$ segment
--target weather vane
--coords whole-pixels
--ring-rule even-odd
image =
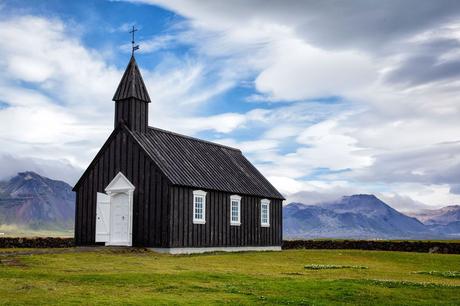
[[[128,33],[131,33],[132,35],[132,55],[134,55],[134,51],[139,49],[139,45],[135,45],[135,32],[139,30],[138,29],[137,30],[133,24],[132,30]]]

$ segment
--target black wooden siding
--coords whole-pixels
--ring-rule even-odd
[[[270,227],[262,227],[260,221],[260,205],[261,197],[240,194],[241,198],[241,226],[236,226],[230,225],[230,199],[231,193],[207,190],[206,201],[206,224],[193,224],[193,192],[196,188],[172,186],[170,194],[171,210],[171,247],[227,247],[250,246],[280,246],[282,242],[282,200],[276,199],[270,199]]]
[[[104,192],[105,188],[120,170],[136,188],[133,195],[133,228],[132,237],[134,246],[166,247],[245,246],[281,245],[282,237],[282,204],[283,197],[266,179],[242,154],[240,150],[159,129],[148,127],[148,105],[150,98],[134,57],[132,56],[113,98],[115,102],[115,129],[75,186],[76,195],[75,236],[77,246],[95,244],[96,204],[97,192]],[[192,193],[194,189],[203,189],[208,192],[206,202],[206,225],[194,225],[192,221]],[[242,196],[241,209],[241,226],[229,226],[230,195],[235,193]],[[260,227],[260,201],[263,197],[270,199],[270,227]]]
[[[115,103],[115,129],[120,122],[124,122],[132,131],[138,131],[144,133],[148,130],[148,103],[132,98],[123,100],[117,101]]]
[[[75,237],[77,245],[90,245],[95,243],[96,202],[97,192],[102,192],[120,170],[136,187],[133,197],[133,246],[146,246],[167,247],[169,243],[169,232],[170,226],[169,217],[170,213],[169,198],[169,182],[156,166],[133,139],[123,129],[117,129],[104,146],[76,187],[76,210]]]
[[[195,247],[280,246],[282,241],[282,200],[274,198],[206,189],[173,185],[148,154],[154,147],[152,143],[142,143],[142,147],[125,126],[119,124],[83,175],[74,189],[77,193],[75,235],[76,245],[90,245],[95,243],[95,228],[97,192],[104,192],[105,188],[120,170],[136,187],[133,197],[133,245],[151,247]],[[202,189],[206,191],[206,224],[193,224],[193,190]],[[241,196],[241,226],[230,226],[230,197],[233,193]],[[270,202],[270,227],[261,227],[260,222],[260,202],[262,198],[268,198]]]

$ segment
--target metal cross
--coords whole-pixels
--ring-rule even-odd
[[[133,26],[131,31],[129,33],[133,34],[132,35],[132,55],[134,55],[134,51],[139,49],[139,45],[135,45],[135,32],[139,30],[134,27],[136,26]]]

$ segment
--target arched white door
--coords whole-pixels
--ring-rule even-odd
[[[111,205],[112,203],[111,212],[111,245],[130,245],[129,232],[129,225],[130,217],[129,210],[130,208],[129,197],[127,193],[117,193],[111,196]]]

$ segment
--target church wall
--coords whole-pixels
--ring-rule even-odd
[[[104,146],[85,174],[76,189],[77,193],[75,232],[76,245],[90,245],[95,244],[96,198],[97,192],[102,192],[120,170],[136,188],[133,195],[133,246],[169,247],[169,215],[170,211],[169,200],[169,183],[163,175],[126,131],[119,129]]]
[[[238,194],[242,197],[241,202],[241,226],[236,226],[230,225],[230,199],[231,193],[206,190],[206,224],[193,224],[193,192],[196,188],[172,186],[170,196],[172,221],[171,228],[171,247],[216,247],[261,246],[280,246],[282,243],[282,200],[270,199],[270,227],[262,227],[260,224],[260,203],[261,197]]]

